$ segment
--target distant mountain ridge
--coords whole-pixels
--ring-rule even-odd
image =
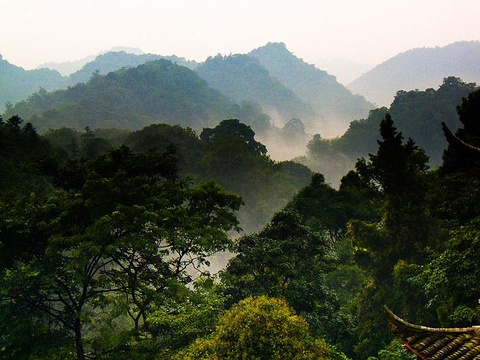
[[[92,59],[89,57],[79,60],[80,63],[86,61],[82,68],[68,76],[63,76],[56,70],[46,68],[42,68],[33,70],[27,70],[9,63],[0,56],[0,112],[4,112],[6,108],[5,103],[13,104],[24,99],[41,89],[52,91],[66,88],[74,85],[78,83],[85,83],[96,73],[103,75],[120,69],[126,67],[134,67],[150,61],[161,59],[167,59],[191,69],[197,66],[197,63],[174,55],[170,56],[165,56],[150,54],[139,54],[129,53],[123,51],[110,51],[99,55]],[[135,49],[125,48],[126,50],[140,52],[140,49]],[[71,66],[78,66],[77,62],[72,62]],[[63,63],[67,68],[70,64]],[[53,67],[59,64],[52,63]]]
[[[320,131],[324,137],[338,136],[345,131],[352,120],[365,117],[374,106],[361,96],[352,94],[350,90],[337,82],[336,78],[297,57],[289,51],[284,43],[269,43],[264,46],[251,51],[248,55],[258,59],[271,75],[280,81],[283,85],[292,90],[302,99],[311,105],[314,110],[319,114],[323,121],[315,131]]]
[[[118,70],[124,67],[134,67],[145,63],[151,61],[162,59],[168,60],[191,69],[195,68],[198,64],[194,61],[190,61],[176,56],[165,56],[153,54],[134,54],[123,51],[118,51],[114,52],[113,51],[100,55],[99,55],[92,61],[84,65],[81,69],[70,75],[70,78],[73,83],[86,82],[89,80],[93,73],[97,71],[100,75],[104,75],[110,72]]]
[[[98,54],[94,55],[90,55],[78,60],[61,62],[54,62],[44,63],[38,66],[37,69],[48,68],[53,70],[57,70],[62,76],[68,76],[80,70],[84,66],[88,63],[94,61],[97,56],[105,54],[109,52],[118,52],[122,51],[127,53],[137,55],[141,55],[145,53],[141,49],[137,48],[126,47],[118,46],[102,52]]]
[[[350,83],[347,87],[354,92],[364,95],[369,100],[381,106],[389,106],[398,90],[424,90],[428,88],[436,88],[440,85],[445,77],[452,76],[458,77],[467,82],[480,82],[480,41],[475,41],[453,43],[444,47],[426,48],[413,49],[397,55],[372,69]]]
[[[41,88],[48,90],[54,90],[68,85],[68,79],[64,78],[55,70],[46,69],[26,70],[10,63],[0,55],[0,112],[12,105],[16,102],[24,99]]]
[[[246,55],[237,54],[228,56],[219,55],[209,58],[203,63],[196,68],[196,72],[209,83],[209,85],[226,95],[238,103],[245,101],[257,102],[262,108],[272,119],[276,126],[283,126],[293,118],[302,118],[310,127],[314,126],[319,117],[315,112],[310,105],[297,96],[294,92],[283,85],[275,78],[271,77],[267,69],[261,65],[258,60]]]

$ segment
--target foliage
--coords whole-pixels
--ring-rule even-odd
[[[332,245],[328,238],[306,226],[302,218],[297,212],[287,209],[276,214],[265,228],[257,234],[253,234],[242,237],[238,242],[237,255],[229,263],[223,277],[228,292],[235,301],[251,296],[265,295],[284,298],[296,311],[306,319],[316,333],[326,337],[333,342],[339,345],[349,337],[351,329],[348,316],[341,311],[340,304],[334,291],[327,286],[327,275],[335,268],[336,260]]]
[[[165,59],[186,67],[191,68],[195,67],[195,61],[186,61],[185,59],[174,56],[166,56],[168,57],[152,54],[133,54],[122,51],[110,51],[106,53],[99,55],[92,61],[83,66],[82,68],[69,76],[70,80],[74,83],[82,82],[85,83],[91,78],[92,74],[98,73],[100,75],[105,75],[113,71],[116,71],[128,67],[134,67],[143,64],[147,62],[161,59]]]
[[[304,165],[293,165],[289,162],[274,163],[268,156],[260,154],[265,150],[265,146],[254,139],[251,129],[232,120],[223,122],[217,127],[215,132],[204,131],[203,137],[209,139],[200,161],[200,167],[199,180],[216,179],[224,189],[240,194],[246,205],[238,215],[243,228],[247,233],[257,230],[267,222],[272,215],[286,204],[296,191],[306,184],[312,174]],[[237,134],[239,128],[241,136],[213,136],[216,131]]]
[[[198,338],[206,336],[213,332],[219,316],[223,313],[225,304],[227,299],[223,292],[223,286],[210,277],[201,277],[195,280],[193,289],[186,289],[181,294],[183,299],[169,302],[166,306],[161,306],[149,315],[147,321],[149,329],[155,336],[154,340],[155,344],[155,351],[162,354],[161,358],[170,357],[181,349],[192,343]]]
[[[39,88],[44,89],[40,92],[45,92],[45,90],[53,90],[61,88],[68,84],[68,79],[64,78],[56,71],[43,68],[44,69],[25,70],[22,68],[11,64],[0,56],[0,77],[2,81],[0,84],[0,113],[11,108],[13,103],[23,100],[33,93],[39,90]]]
[[[39,192],[48,188],[48,184],[40,177],[36,174],[35,164],[42,155],[51,152],[51,148],[49,143],[40,138],[31,123],[27,123],[22,126],[23,120],[17,116],[13,116],[4,122],[0,116],[0,171],[2,175],[0,177],[0,198],[3,196],[14,196],[18,194],[36,188]]]
[[[2,304],[11,304],[12,310],[18,306],[27,307],[51,317],[56,326],[74,334],[77,359],[84,359],[86,350],[82,330],[88,327],[97,309],[102,309],[110,294],[124,297],[126,304],[124,308],[136,331],[144,324],[153,305],[158,306],[169,298],[168,294],[181,285],[191,281],[186,269],[204,263],[209,255],[228,246],[229,242],[225,232],[238,227],[233,211],[239,208],[241,201],[238,196],[225,193],[215,182],[205,183],[193,188],[176,178],[174,158],[170,154],[152,153],[135,155],[125,146],[91,160],[79,159],[76,166],[68,163],[55,174],[56,182],[67,190],[60,190],[48,195],[34,194],[3,203],[0,224],[2,254],[1,261],[3,288]],[[80,170],[73,176],[64,176],[73,169]]]
[[[479,252],[479,225],[478,218],[453,231],[444,251],[427,264],[423,265],[418,273],[411,277],[411,281],[423,290],[428,300],[428,305],[437,315],[441,326],[448,327],[468,326],[479,321],[480,317],[478,302],[478,291],[477,287]]]
[[[417,359],[416,355],[412,353],[405,349],[400,340],[394,340],[384,349],[379,351],[377,357],[369,357],[368,360],[413,360]]]
[[[480,144],[480,89],[475,91],[470,93],[467,97],[463,99],[461,104],[457,106],[457,110],[460,122],[463,124],[463,128],[459,128],[455,135],[465,142],[478,148]],[[457,172],[469,172],[478,176],[478,160],[472,158],[465,155],[451,145],[445,150],[443,158],[444,162],[442,166],[442,172],[445,174]]]
[[[332,349],[322,340],[312,338],[308,331],[308,325],[301,317],[297,316],[283,300],[263,296],[256,298],[248,298],[242,301],[224,314],[219,320],[214,332],[208,337],[199,339],[186,351],[178,355],[175,359],[260,359],[264,360],[273,359],[327,359],[331,358]]]
[[[259,142],[255,141],[255,133],[249,126],[239,122],[240,121],[236,119],[222,120],[215,128],[204,128],[200,135],[200,139],[208,143],[213,141],[216,137],[239,138],[244,142],[256,153],[260,155],[266,155],[267,149],[264,145]]]

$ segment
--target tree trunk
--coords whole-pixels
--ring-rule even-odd
[[[80,360],[85,360],[85,355],[83,346],[81,328],[81,323],[79,318],[75,319],[74,327],[75,335],[75,343],[77,355],[77,359]]]

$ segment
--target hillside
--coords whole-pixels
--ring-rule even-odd
[[[327,137],[340,135],[346,130],[350,121],[367,116],[369,110],[373,108],[372,104],[368,103],[362,96],[354,95],[344,86],[337,82],[336,78],[324,71],[318,69],[313,65],[304,62],[289,51],[283,43],[270,43],[252,51],[247,55],[258,59],[268,72],[285,86],[293,91],[306,102],[310,104],[323,120],[314,130]]]
[[[99,54],[89,55],[77,60],[60,62],[49,62],[41,64],[36,68],[46,68],[58,71],[58,72],[64,76],[68,76],[82,69],[86,64],[95,60],[97,56],[110,52],[118,52],[123,51],[132,54],[139,55],[144,54],[142,50],[138,48],[124,47],[115,47],[107,51],[102,52]]]
[[[27,121],[32,122],[39,131],[66,126],[76,129],[106,127],[137,129],[153,123],[181,124],[197,130],[216,124],[222,119],[234,117],[245,120],[248,124],[268,123],[268,118],[255,107],[236,105],[216,90],[209,87],[205,80],[199,77],[195,72],[166,60],[158,60],[133,68],[120,70],[103,76],[96,74],[87,84],[78,84],[65,90],[60,90],[50,93],[44,91],[34,94],[27,100],[18,103],[6,112],[5,118],[17,113]]]
[[[199,65],[196,70],[198,74],[208,82],[210,86],[220,91],[238,103],[245,101],[257,102],[262,108],[272,119],[276,126],[284,126],[291,118],[302,118],[309,125],[313,127],[318,119],[318,115],[314,111],[311,106],[300,99],[292,90],[288,89],[276,79],[271,77],[268,71],[257,60],[245,55],[241,55],[223,56],[220,55],[208,58],[205,62]]]
[[[16,102],[24,99],[34,92],[39,90],[41,88],[48,90],[57,89],[68,84],[68,79],[61,76],[57,71],[46,69],[26,70],[20,67],[11,64],[0,55],[0,112],[5,111],[5,103],[8,102],[7,107]]]
[[[429,164],[433,169],[441,164],[443,151],[447,146],[440,124],[444,122],[452,129],[457,129],[460,125],[457,114],[456,107],[474,88],[474,83],[465,83],[458,78],[448,77],[437,90],[431,89],[424,91],[398,91],[396,97],[389,109],[385,107],[373,110],[366,119],[353,121],[345,134],[336,139],[323,139],[317,136],[312,139],[308,146],[308,157],[298,159],[313,170],[323,173],[332,184],[338,184],[339,180],[348,170],[352,168],[357,158],[366,157],[376,149],[377,145],[379,124],[387,112],[390,113],[399,131],[403,133],[404,139],[411,137],[420,147],[424,149],[429,157]]]
[[[364,95],[369,100],[380,106],[390,106],[398,89],[409,90],[435,88],[441,83],[443,78],[449,76],[461,77],[465,82],[480,82],[480,64],[478,60],[480,56],[480,41],[471,42],[458,42],[442,47],[413,49],[400,54],[386,61],[367,72],[349,84],[348,88],[354,92]]]
[[[86,82],[89,80],[93,73],[97,72],[101,75],[104,75],[110,72],[118,70],[124,67],[134,67],[145,63],[149,61],[164,59],[169,60],[180,65],[185,66],[192,69],[196,66],[196,62],[192,61],[188,61],[183,58],[180,58],[176,56],[164,56],[152,54],[134,54],[123,51],[111,51],[97,56],[94,60],[87,63],[79,70],[69,76],[73,83]]]

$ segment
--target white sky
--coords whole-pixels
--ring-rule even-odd
[[[426,46],[442,46],[460,40],[480,40],[480,0],[275,0],[81,0],[0,0],[0,54],[11,63],[29,69],[46,62],[76,60],[118,46],[140,47],[143,51],[164,55],[176,55],[199,61],[216,54],[245,53],[270,41],[285,42],[288,49],[308,62],[320,57],[344,57],[358,62],[376,64],[411,48]]]

